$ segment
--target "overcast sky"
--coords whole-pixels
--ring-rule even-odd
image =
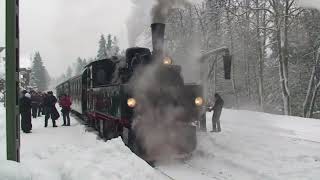
[[[21,66],[30,66],[30,57],[35,51],[39,51],[48,70],[51,76],[57,76],[65,72],[68,66],[74,62],[78,56],[87,58],[95,56],[98,49],[98,43],[101,33],[106,34],[111,33],[119,38],[121,48],[126,48],[128,43],[127,36],[126,21],[131,12],[132,5],[129,0],[20,0],[20,8]],[[5,33],[4,28],[4,20],[5,0],[0,0],[0,46],[4,46],[4,37]]]

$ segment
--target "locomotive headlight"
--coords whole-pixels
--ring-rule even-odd
[[[163,64],[166,65],[172,65],[173,62],[171,58],[169,57],[165,57],[163,60]]]
[[[202,106],[204,103],[204,99],[202,97],[198,97],[194,99],[196,100],[194,101],[196,106]]]
[[[134,108],[135,107],[137,103],[135,99],[133,98],[129,98],[127,101],[127,105],[132,108]]]

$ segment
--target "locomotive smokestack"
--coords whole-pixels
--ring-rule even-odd
[[[154,58],[155,57],[157,58],[155,59],[162,58],[163,54],[164,42],[165,24],[161,23],[153,23],[152,25],[151,23],[152,36],[153,54]]]

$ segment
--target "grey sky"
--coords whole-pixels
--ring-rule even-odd
[[[30,65],[30,57],[34,51],[39,51],[51,76],[57,76],[66,71],[67,67],[73,63],[78,56],[87,58],[95,56],[97,51],[99,38],[102,33],[106,34],[110,33],[116,35],[119,39],[121,48],[127,47],[127,36],[126,21],[130,13],[132,5],[129,0],[20,0],[20,21],[21,43],[21,65],[26,66]],[[0,0],[0,46],[4,46],[4,18],[5,0]]]

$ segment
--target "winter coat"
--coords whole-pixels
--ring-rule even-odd
[[[214,105],[212,109],[215,111],[221,111],[223,107],[224,103],[224,102],[220,96],[219,98],[217,98]]]
[[[214,110],[213,117],[212,115],[212,120],[216,122],[217,121],[219,121],[223,107],[224,103],[223,99],[220,96],[216,98],[214,106],[213,105],[212,110]]]
[[[57,98],[56,97],[52,95],[49,95],[45,97],[43,101],[44,106],[47,107],[52,107],[50,108],[55,107],[55,105],[57,102]]]
[[[44,98],[43,102],[44,110],[45,114],[51,114],[55,112],[56,111],[57,111],[55,107],[55,105],[57,101],[56,97],[52,95],[48,95]]]
[[[72,101],[71,103],[71,98],[68,96],[63,96],[59,101],[59,105],[61,106],[63,110],[67,110],[70,111],[71,109]]]
[[[21,115],[23,113],[31,113],[31,99],[24,96],[21,98],[20,97],[20,101],[19,108],[20,106],[20,111]]]
[[[21,127],[24,132],[28,132],[32,129],[31,116],[31,99],[25,96],[23,96],[19,101],[19,105],[21,117]]]

